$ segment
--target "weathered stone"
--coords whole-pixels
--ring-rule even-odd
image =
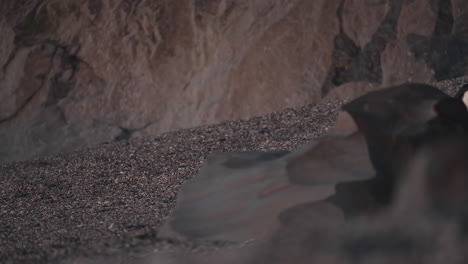
[[[367,43],[362,44],[362,46],[356,44],[347,34],[344,30],[344,20],[343,22],[344,7],[347,1],[342,0],[337,12],[340,23],[340,33],[335,37],[334,49],[332,57],[333,61],[326,80],[322,85],[322,93],[325,95],[337,86],[350,82],[368,81],[374,83],[382,83],[382,67],[380,59],[383,52],[388,45],[397,40],[396,34],[396,30],[402,7],[402,1],[393,1],[389,2],[389,7],[383,18]]]
[[[462,31],[467,27],[468,21],[465,15],[468,9],[458,4],[455,14],[454,9],[451,1],[440,1],[431,7],[437,13],[434,29],[432,35],[428,36],[412,33],[407,35],[407,42],[414,57],[419,61],[424,63],[434,71],[434,77],[437,81],[463,76],[466,72],[468,68],[468,36],[464,35]]]
[[[232,119],[242,118],[319,101],[322,97],[343,98],[359,94],[365,87],[358,87],[360,83],[376,88],[408,81],[428,82],[466,75],[468,68],[467,8],[463,0],[421,0],[373,1],[351,0],[314,1],[300,0],[276,1],[271,0],[123,1],[114,0],[26,1],[4,0],[0,6],[0,96],[3,100],[0,106],[0,161],[16,160],[93,145],[106,141],[127,139],[134,136],[149,136],[172,130]]]
[[[409,34],[417,34],[427,36],[432,34],[436,18],[436,14],[432,9],[429,1],[414,1],[403,4],[397,29],[397,40],[389,44],[386,48],[381,57],[383,76],[382,85],[386,86],[398,84],[406,82],[425,82],[433,80],[433,71],[425,64],[417,61],[408,46],[407,40]]]
[[[343,23],[343,29],[345,33],[357,46],[362,48],[370,41],[384,19],[390,7],[389,0],[374,0],[370,1],[366,0],[349,0],[345,1],[344,0],[342,17]]]
[[[234,118],[245,118],[257,114],[270,112],[286,106],[297,106],[316,101],[321,97],[320,91],[312,87],[318,87],[325,80],[327,71],[331,64],[331,47],[334,37],[338,32],[338,22],[337,17],[327,15],[335,12],[339,1],[311,1],[303,0],[285,17],[267,30],[249,51],[241,62],[232,69],[228,83],[228,90],[224,98],[220,98],[222,108],[218,115],[219,119]]]
[[[382,79],[382,86],[386,86],[408,82],[424,82],[433,81],[434,72],[425,64],[416,60],[412,55],[406,43],[402,42],[398,42],[387,46],[381,57],[383,74]]]

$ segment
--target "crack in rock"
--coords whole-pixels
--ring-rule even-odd
[[[457,22],[463,28],[468,22],[464,21],[454,21],[452,6],[451,1],[439,0],[438,5],[437,18],[435,28],[432,36],[428,37],[416,34],[409,34],[406,40],[409,47],[413,55],[417,60],[426,64],[433,70],[435,79],[439,81],[456,78],[465,75],[468,70],[468,39],[459,28],[453,26]],[[459,20],[465,18],[462,16]]]
[[[390,1],[390,9],[376,31],[372,36],[370,41],[362,47],[357,46],[352,39],[344,33],[343,24],[343,7],[346,0],[342,0],[337,10],[337,14],[340,30],[334,41],[334,49],[332,55],[332,64],[329,70],[326,78],[321,88],[323,96],[327,95],[334,87],[350,82],[361,81],[366,81],[380,84],[382,81],[382,70],[380,61],[381,55],[389,42],[396,40],[396,29],[403,4],[403,0]]]
[[[82,61],[77,55],[80,49],[80,45],[75,49],[65,46],[58,47],[59,51],[56,55],[60,57],[60,71],[53,76],[52,78],[49,92],[48,97],[44,105],[46,107],[57,104],[60,100],[66,97],[75,86],[75,82],[74,78],[76,73],[79,71],[79,67]]]
[[[145,129],[156,122],[157,121],[153,121],[148,123],[142,127],[136,128],[125,128],[127,127],[118,126],[118,128],[122,131],[118,135],[114,137],[113,141],[116,141],[129,140],[135,132],[141,131]]]

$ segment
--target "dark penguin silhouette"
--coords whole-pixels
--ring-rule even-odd
[[[468,154],[468,137],[464,136],[455,136],[426,144],[412,159],[412,161],[404,172],[404,178],[402,186],[398,192],[394,207],[394,213],[406,216],[413,215],[425,215],[431,217],[435,217],[440,220],[447,219],[455,220],[459,225],[460,234],[466,238],[468,234],[468,164],[467,160]]]
[[[455,96],[455,98],[457,98],[463,101],[464,103],[464,104],[468,106],[468,84],[464,84],[459,90]]]
[[[397,186],[414,155],[429,143],[453,136],[467,136],[467,108],[460,97],[451,97],[434,87],[422,84],[405,84],[368,93],[344,105],[337,118],[335,126],[328,134],[313,141],[294,151],[234,153],[223,153],[210,156],[198,174],[184,184],[180,190],[175,208],[159,235],[178,235],[194,239],[241,241],[253,238],[270,237],[281,225],[285,217],[279,217],[284,211],[302,204],[309,204],[313,208],[315,203],[326,204],[324,208],[332,207],[334,213],[345,217],[376,212],[388,206],[392,200]]]
[[[427,143],[454,136],[468,134],[468,114],[467,109],[460,97],[451,97],[434,87],[422,84],[404,84],[402,85],[371,92],[343,106],[344,110],[350,113],[365,136],[369,150],[370,158],[377,173],[375,178],[367,182],[369,191],[378,203],[385,205],[390,203],[397,183],[401,174],[401,170],[406,167],[409,160],[419,149]]]

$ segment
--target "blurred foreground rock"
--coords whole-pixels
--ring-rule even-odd
[[[254,254],[244,253],[252,258],[252,262],[243,260],[238,263],[396,263],[466,263],[467,257],[462,249],[467,245],[468,225],[468,166],[465,159],[468,154],[468,109],[463,99],[467,93],[468,85],[464,85],[454,98],[433,87],[419,84],[405,84],[368,93],[343,105],[338,115],[335,127],[326,134],[291,152],[272,152],[224,153],[208,159],[198,174],[184,184],[178,193],[177,202],[165,227],[190,240],[246,241],[252,239],[261,245]],[[159,234],[165,236],[163,227]]]

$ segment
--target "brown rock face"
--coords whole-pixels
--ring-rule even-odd
[[[340,0],[291,0],[285,1],[263,0],[128,1],[116,0],[27,1],[5,0],[0,3],[0,131],[0,161],[19,160],[45,154],[66,151],[107,141],[127,139],[135,135],[143,136],[230,119],[244,118],[290,107],[316,102],[330,93],[332,98],[340,97],[339,87],[346,85],[346,97],[365,89],[359,86],[377,88],[409,81],[429,82],[467,75],[468,65],[467,7],[462,0],[408,0],[384,1]]]

